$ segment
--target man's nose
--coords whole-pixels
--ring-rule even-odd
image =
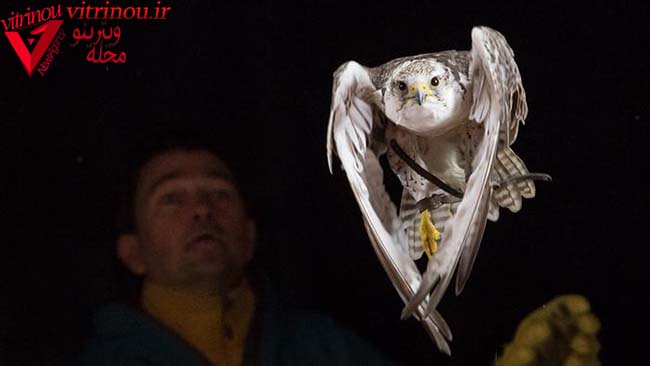
[[[214,216],[214,209],[212,204],[210,200],[206,197],[199,196],[195,198],[193,203],[192,210],[193,216],[195,219],[206,218],[210,218]]]

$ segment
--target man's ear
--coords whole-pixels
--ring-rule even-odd
[[[139,243],[137,237],[132,234],[123,234],[118,237],[117,242],[117,256],[126,267],[133,273],[137,275],[144,275],[146,272],[146,266],[143,259]]]
[[[248,219],[246,225],[247,225],[246,230],[247,235],[246,240],[246,251],[245,253],[247,261],[251,261],[255,253],[255,249],[257,237],[256,224],[253,219]]]

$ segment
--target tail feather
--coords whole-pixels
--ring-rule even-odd
[[[493,222],[497,221],[499,217],[499,205],[497,204],[495,199],[492,199],[489,204],[488,219],[489,220]]]
[[[419,259],[422,255],[424,251],[419,232],[419,214],[416,205],[415,199],[409,194],[407,190],[403,190],[400,204],[399,215],[403,223],[405,223],[406,237],[409,254],[412,259]]]
[[[522,202],[522,198],[531,198],[535,196],[535,186],[533,180],[519,180],[505,184],[494,190],[492,198],[499,206],[507,208],[513,212],[518,212],[521,208]],[[529,172],[522,160],[517,156],[513,150],[506,146],[502,146],[497,153],[497,159],[494,166],[494,170],[500,183],[510,178],[528,174]]]

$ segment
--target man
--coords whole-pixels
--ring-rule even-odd
[[[95,318],[96,335],[89,343],[81,357],[82,365],[226,365],[382,365],[389,364],[364,342],[325,317],[299,312],[283,304],[263,278],[247,270],[255,251],[255,224],[248,214],[231,171],[225,162],[205,145],[189,143],[171,143],[150,154],[134,169],[135,183],[126,195],[127,229],[117,238],[117,256],[127,269],[141,279],[139,297],[133,306],[114,304],[100,309]]]

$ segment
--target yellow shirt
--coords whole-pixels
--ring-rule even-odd
[[[144,281],[141,300],[143,307],[149,314],[182,337],[187,342],[199,350],[213,365],[224,366],[241,366],[246,337],[253,314],[255,305],[255,295],[245,279],[240,286],[232,291],[226,296],[203,296]]]

